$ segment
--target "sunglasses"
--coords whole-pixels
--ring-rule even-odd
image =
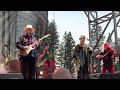
[[[79,38],[80,40],[85,38]]]

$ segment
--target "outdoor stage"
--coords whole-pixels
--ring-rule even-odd
[[[118,71],[113,74],[107,74],[109,73],[103,74],[98,73],[92,74],[88,74],[90,75],[90,79],[120,79],[120,71]]]
[[[0,67],[0,79],[24,79],[21,73],[20,63],[22,63],[18,60],[12,60],[7,63],[7,67],[3,68],[5,67]],[[90,75],[90,79],[120,79],[120,71],[118,71],[113,74],[107,74],[109,73],[104,74],[96,73],[92,74],[88,74]]]

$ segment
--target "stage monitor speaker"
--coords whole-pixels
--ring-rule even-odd
[[[118,73],[114,73],[116,74],[101,74],[99,78],[102,79],[120,79],[120,74]]]
[[[8,60],[9,69],[10,69],[9,73],[21,73],[21,64],[20,60],[10,60],[9,62]]]
[[[89,79],[99,79],[100,75],[100,73],[97,73],[93,74],[89,74]]]
[[[6,73],[4,74],[0,74],[0,79],[24,79],[22,73]]]

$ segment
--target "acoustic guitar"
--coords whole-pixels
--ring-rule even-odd
[[[36,41],[36,42],[30,45],[29,45],[27,49],[20,49],[20,55],[25,56],[29,54],[31,50],[36,49],[34,48],[33,47],[33,46],[38,44],[38,41]],[[46,35],[39,39],[42,40],[49,37],[51,34],[48,34]]]

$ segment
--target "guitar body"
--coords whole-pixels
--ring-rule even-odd
[[[22,49],[20,51],[20,55],[24,56],[27,55],[27,51]]]
[[[25,50],[23,49],[20,50],[20,55],[25,56],[29,54],[31,50],[35,49],[31,47],[33,46],[29,45],[29,48]]]

